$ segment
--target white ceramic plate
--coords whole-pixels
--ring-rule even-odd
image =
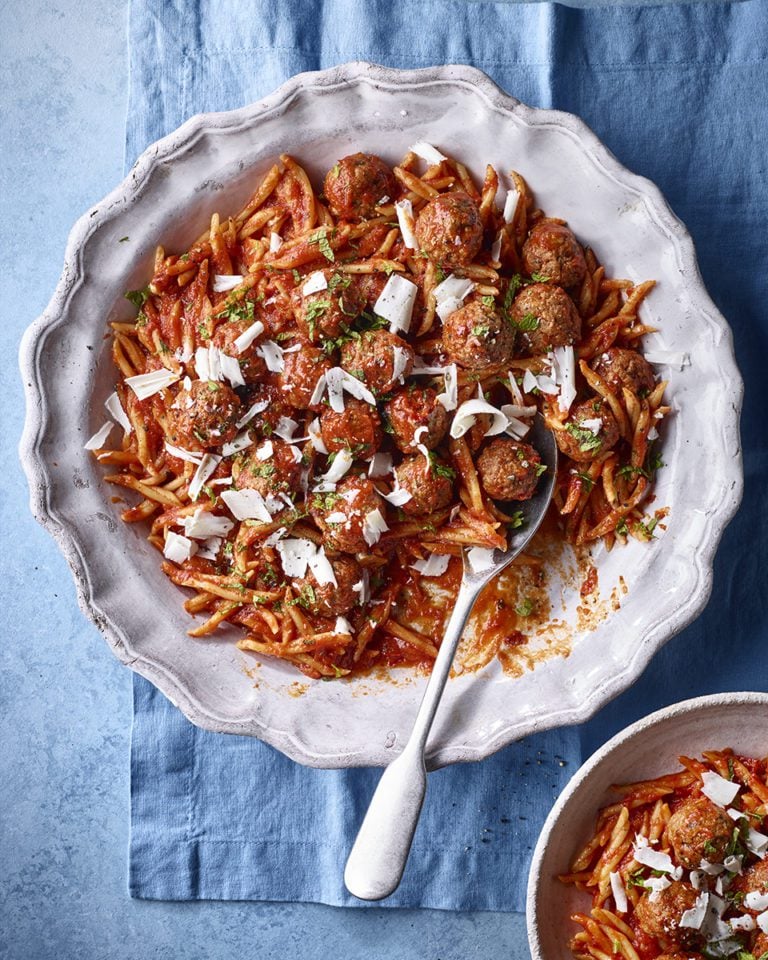
[[[591,896],[559,882],[556,875],[568,872],[574,855],[593,833],[597,810],[617,798],[610,790],[611,784],[633,782],[680,770],[679,755],[699,757],[704,750],[730,748],[746,756],[765,757],[768,743],[768,693],[724,693],[681,702],[654,713],[622,731],[595,753],[575,774],[553,808],[542,830],[533,858],[529,879],[526,911],[529,941],[533,960],[574,960],[567,944],[578,928],[569,918],[575,912],[589,913]]]
[[[699,613],[709,596],[714,549],[740,498],[742,484],[738,424],[742,387],[734,362],[729,329],[702,287],[690,238],[651,183],[626,171],[578,118],[564,113],[530,109],[507,96],[482,73],[462,66],[402,72],[356,62],[327,71],[298,75],[265,100],[234,112],[197,116],[143,153],[124,183],[74,225],[62,278],[46,313],[27,331],[20,354],[29,410],[20,454],[30,482],[32,511],[57,540],[72,568],[81,604],[122,661],[157,685],[194,722],[209,729],[258,736],[297,760],[314,766],[385,765],[407,736],[425,679],[315,683],[296,697],[296,671],[281,663],[265,661],[254,683],[243,671],[249,660],[229,642],[190,640],[181,591],[165,579],[143,528],[123,525],[93,459],[83,451],[83,443],[104,421],[102,404],[116,378],[104,334],[106,321],[134,315],[122,292],[145,285],[157,241],[170,250],[185,248],[206,226],[212,211],[237,211],[279,152],[292,152],[317,179],[341,156],[357,150],[377,152],[393,163],[416,140],[430,141],[482,172],[486,163],[524,173],[542,208],[567,219],[579,237],[593,247],[611,275],[660,281],[647,306],[664,328],[655,345],[690,354],[691,365],[682,372],[666,371],[675,412],[664,432],[665,469],[659,475],[656,505],[671,506],[668,531],[650,546],[636,543],[598,559],[604,598],[623,574],[630,589],[621,606],[593,634],[575,630],[577,596],[569,596],[561,616],[574,633],[571,656],[551,659],[513,681],[496,664],[450,682],[428,751],[432,765],[479,759],[533,731],[584,720],[637,677],[655,651]]]

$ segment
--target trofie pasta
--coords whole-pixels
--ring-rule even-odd
[[[576,544],[650,537],[664,512],[643,513],[659,458],[652,450],[665,392],[638,348],[649,327],[639,317],[639,307],[654,283],[608,278],[591,250],[583,248],[564,221],[543,216],[521,175],[512,171],[507,191],[490,165],[479,187],[465,166],[420,142],[393,169],[376,156],[360,153],[340,159],[327,174],[320,195],[297,160],[285,155],[268,172],[245,207],[234,217],[211,216],[210,229],[179,256],[158,248],[149,285],[128,295],[140,309],[134,322],[112,322],[114,360],[120,377],[107,409],[123,430],[122,444],[108,446],[109,424],[86,445],[111,472],[106,481],[140,495],[121,517],[150,524],[149,540],[164,555],[163,570],[173,582],[194,592],[185,607],[206,619],[188,632],[195,637],[211,636],[223,622],[242,627],[241,649],[289,660],[311,677],[336,678],[380,664],[429,662],[436,654],[448,595],[457,588],[463,547],[481,553],[506,546],[508,531],[522,523],[516,503],[532,496],[545,465],[525,439],[537,410],[554,430],[562,456],[554,502],[563,537]]]
[[[615,788],[621,799],[599,812],[595,833],[574,860],[571,873],[559,879],[592,894],[591,913],[574,915],[572,919],[583,928],[570,940],[574,956],[583,960],[621,956],[629,960],[733,957],[742,960],[758,960],[768,955],[768,838],[762,825],[768,812],[768,770],[765,759],[742,758],[729,749],[704,753],[703,760],[679,757],[683,770],[654,779]]]

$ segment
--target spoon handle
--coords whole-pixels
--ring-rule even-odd
[[[390,895],[400,883],[418,821],[426,790],[425,746],[462,632],[480,588],[463,581],[442,642],[410,737],[401,755],[391,762],[382,775],[347,861],[344,877],[346,887],[354,895],[363,900],[379,900]]]

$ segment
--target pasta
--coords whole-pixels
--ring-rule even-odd
[[[209,229],[179,256],[158,247],[149,285],[128,295],[139,309],[136,321],[111,323],[113,358],[120,377],[108,409],[123,428],[122,443],[111,446],[98,434],[89,445],[111,483],[139,497],[122,512],[123,521],[149,523],[149,542],[164,554],[163,570],[173,582],[192,592],[185,609],[206,619],[188,631],[196,639],[210,636],[227,623],[242,628],[241,649],[289,660],[310,677],[336,678],[383,663],[429,663],[437,653],[446,597],[458,587],[461,549],[501,549],[521,519],[516,504],[532,495],[544,466],[525,438],[537,410],[555,432],[562,455],[554,501],[563,536],[576,545],[650,538],[664,512],[643,513],[659,460],[652,442],[664,414],[664,382],[657,382],[638,348],[648,328],[638,312],[653,283],[608,278],[591,250],[582,248],[564,222],[543,216],[521,175],[513,171],[503,207],[496,199],[502,178],[489,165],[479,186],[464,165],[419,143],[392,170],[371,154],[346,156],[329,171],[320,195],[297,160],[283,154],[237,215],[211,217]],[[422,615],[418,625],[406,616],[415,599]]]

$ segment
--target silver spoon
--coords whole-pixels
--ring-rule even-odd
[[[545,425],[541,415],[536,415],[532,429],[526,440],[534,446],[547,468],[533,497],[519,505],[525,521],[519,529],[511,531],[507,551],[494,550],[491,566],[479,571],[474,568],[463,550],[463,575],[456,601],[409,739],[401,754],[386,768],[380,780],[347,861],[344,877],[346,887],[356,897],[367,900],[380,900],[390,895],[400,883],[424,800],[427,779],[424,755],[427,740],[464,627],[480,591],[523,551],[538,528],[545,514],[553,493],[557,467],[557,449],[553,434]]]

